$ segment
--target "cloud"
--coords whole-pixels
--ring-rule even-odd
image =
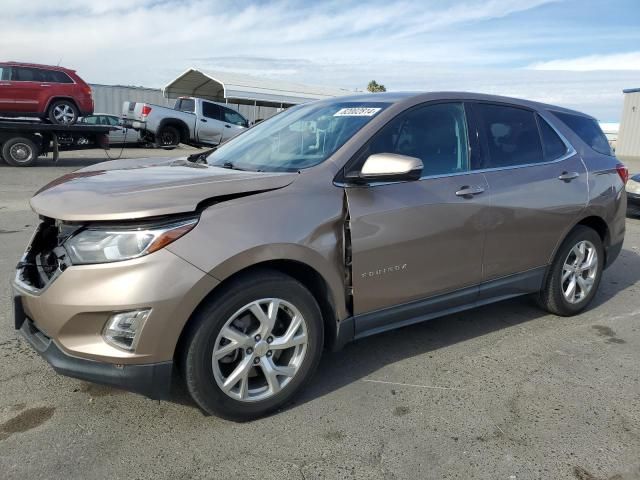
[[[598,55],[592,55],[569,59],[560,59],[535,63],[527,67],[534,70],[575,71],[601,71],[624,70],[640,70],[640,51],[633,52]]]
[[[449,90],[470,90],[528,97],[578,108],[604,119],[617,119],[621,105],[621,89],[638,83],[637,75],[601,72],[601,76],[557,73],[543,68],[558,55],[559,45],[581,52],[601,34],[625,36],[625,45],[640,37],[633,29],[606,30],[560,29],[550,21],[528,20],[544,9],[566,8],[556,0],[482,0],[414,2],[406,0],[329,0],[321,2],[286,0],[253,3],[230,0],[118,0],[91,2],[84,0],[53,1],[49,0],[3,0],[0,21],[0,58],[53,64],[58,63],[75,69],[90,83],[125,84],[161,87],[190,67],[239,72],[297,82],[363,89],[372,78],[392,89]],[[605,43],[609,46],[618,40],[612,38]]]

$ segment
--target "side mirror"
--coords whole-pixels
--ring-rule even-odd
[[[351,172],[345,176],[349,180],[361,183],[380,181],[407,181],[418,180],[422,174],[423,164],[419,158],[396,154],[388,153],[381,153],[369,156],[359,172]]]

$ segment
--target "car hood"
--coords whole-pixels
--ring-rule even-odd
[[[121,160],[100,163],[63,176],[51,182],[36,193],[31,200],[31,207],[38,214],[52,218],[67,221],[100,221],[132,219],[195,211],[201,202],[222,197],[245,195],[282,188],[293,182],[298,173],[271,173],[240,171],[193,163],[181,158],[165,160],[151,159]]]

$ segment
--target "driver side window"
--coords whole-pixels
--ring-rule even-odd
[[[429,176],[464,172],[469,170],[469,155],[467,129],[464,110],[462,103],[443,103],[421,106],[401,114],[384,127],[372,138],[359,159],[358,163],[363,162],[372,154],[383,153],[391,153],[420,158],[424,166],[422,176]]]

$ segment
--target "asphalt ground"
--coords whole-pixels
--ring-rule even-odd
[[[546,314],[525,297],[449,316],[358,341],[338,353],[326,354],[310,387],[289,407],[269,417],[248,423],[235,423],[203,415],[178,383],[172,402],[156,402],[137,395],[57,375],[12,329],[9,279],[37,221],[27,201],[39,187],[60,175],[106,158],[103,151],[65,152],[57,165],[44,159],[35,168],[0,167],[0,354],[0,479],[310,479],[333,478],[366,479],[547,479],[614,480],[640,478],[640,220],[628,218],[625,245],[617,262],[606,272],[592,307],[580,316],[565,319]],[[190,151],[125,149],[122,156],[182,155]]]

